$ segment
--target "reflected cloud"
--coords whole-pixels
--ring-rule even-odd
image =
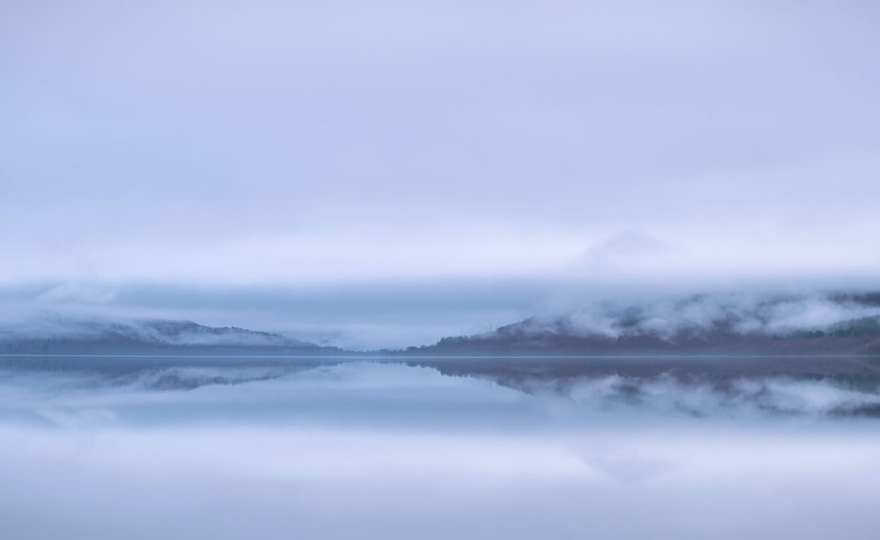
[[[478,378],[445,376],[433,369],[399,364],[350,362],[305,369],[265,370],[246,367],[157,369],[119,378],[96,373],[58,374],[3,372],[0,382],[0,509],[7,534],[36,538],[58,538],[62,527],[66,537],[127,538],[232,538],[255,534],[269,539],[305,535],[327,538],[483,538],[492,530],[510,539],[591,534],[615,539],[649,535],[656,538],[766,538],[785,533],[820,539],[832,528],[852,538],[870,538],[872,510],[880,500],[878,454],[880,442],[872,420],[822,419],[821,413],[855,399],[877,399],[878,393],[857,393],[819,382],[768,381],[736,384],[724,395],[707,388],[685,388],[663,379],[638,383],[616,378],[579,382],[566,394],[551,391],[528,394]],[[619,399],[627,385],[638,386],[638,399]],[[170,376],[188,385],[155,384]],[[697,407],[705,413],[701,418],[689,414]]]

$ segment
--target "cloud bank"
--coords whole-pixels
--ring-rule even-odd
[[[659,9],[643,1],[633,6],[594,1],[538,5],[453,2],[422,4],[382,0],[367,8],[349,0],[317,5],[266,0],[258,6],[163,0],[136,9],[90,1],[76,6],[50,1],[0,5],[0,100],[3,194],[0,206],[0,237],[0,284],[92,280],[110,285],[139,283],[198,286],[287,285],[459,279],[568,279],[607,283],[873,278],[880,267],[876,210],[880,113],[878,104],[876,5],[856,1],[788,6],[723,1],[707,6],[676,0]]]
[[[593,303],[563,316],[544,316],[532,318],[514,326],[523,331],[537,334],[558,332],[618,338],[624,336],[653,335],[671,339],[684,333],[699,334],[722,332],[746,335],[751,334],[784,336],[799,332],[839,330],[856,321],[871,321],[880,315],[880,296],[874,294],[813,292],[808,294],[722,293],[645,300],[640,302],[612,301]]]

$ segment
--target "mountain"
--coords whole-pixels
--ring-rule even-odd
[[[532,317],[482,334],[444,338],[435,344],[398,351],[382,351],[389,357],[408,355],[420,356],[475,355],[495,356],[760,355],[880,355],[880,293],[801,295],[698,295],[685,298],[635,303],[598,303],[563,315]],[[136,354],[299,355],[354,354],[334,347],[324,347],[277,334],[232,327],[209,327],[189,321],[160,320],[112,321],[93,319],[81,319],[52,315],[21,319],[12,324],[0,324],[0,354]]]
[[[0,328],[0,354],[278,354],[325,354],[341,352],[337,348],[320,346],[273,333],[253,331],[235,327],[210,327],[187,321],[161,320],[146,320],[123,322],[69,319],[58,317],[50,317],[23,322]]]
[[[444,338],[432,346],[407,348],[405,354],[422,355],[780,355],[865,355],[880,354],[880,293],[797,296],[699,295],[679,300],[630,305],[599,304],[557,317],[533,317],[483,334]]]

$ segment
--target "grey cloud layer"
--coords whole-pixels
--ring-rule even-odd
[[[135,8],[98,2],[66,3],[48,1],[0,7],[1,138],[2,228],[0,274],[3,283],[50,279],[240,284],[373,280],[382,278],[559,277],[624,281],[742,275],[852,276],[880,269],[875,208],[878,132],[876,7],[866,2],[743,5],[739,2],[617,5],[603,2],[564,2],[547,5],[443,2],[311,3],[157,2]],[[657,241],[620,243],[631,232]]]

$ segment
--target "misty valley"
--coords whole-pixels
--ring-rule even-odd
[[[613,1],[199,0],[0,0],[0,540],[876,540],[880,532],[880,1],[713,0]]]

